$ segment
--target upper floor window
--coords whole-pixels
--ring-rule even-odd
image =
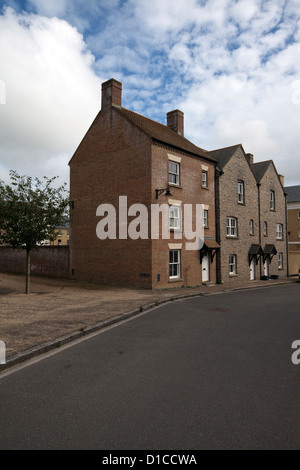
[[[180,168],[180,164],[172,161],[169,161],[169,183],[172,184],[179,185]]]
[[[281,224],[276,224],[276,239],[283,239],[283,225]]]
[[[180,215],[181,208],[176,206],[171,206],[169,210],[169,217],[170,225],[170,229],[176,230],[180,230],[181,224],[181,213]]]
[[[237,191],[238,193],[238,203],[243,204],[244,202],[244,182],[242,181],[238,181]]]
[[[226,231],[227,237],[237,237],[237,219],[232,217],[227,217],[226,220]]]
[[[202,170],[202,187],[207,188],[208,184],[207,173],[207,171]]]
[[[275,210],[275,192],[271,190],[270,193],[270,210]]]
[[[252,219],[250,219],[250,225],[249,229],[250,235],[254,235],[254,220]]]
[[[203,212],[203,225],[204,227],[208,227],[208,210],[204,209]]]
[[[265,221],[263,225],[263,234],[264,236],[268,236],[268,225],[266,221]]]

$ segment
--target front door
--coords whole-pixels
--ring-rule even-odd
[[[266,259],[264,263],[264,276],[268,276],[267,277],[269,276],[269,272],[268,259]]]
[[[202,263],[202,282],[208,282],[209,280],[209,256],[210,255],[206,254],[203,256]]]
[[[255,280],[255,259],[253,258],[250,265],[250,280]]]

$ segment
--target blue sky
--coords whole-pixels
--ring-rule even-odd
[[[284,174],[286,185],[300,184],[300,0],[161,0],[61,0],[0,0],[0,178],[7,180],[10,168],[31,176],[59,175],[64,182],[69,180],[68,162],[100,108],[101,83],[113,77],[123,83],[123,106],[165,124],[167,111],[179,108],[185,113],[185,136],[201,147],[209,150],[242,143],[246,152],[253,153],[255,161],[273,159],[279,173]]]

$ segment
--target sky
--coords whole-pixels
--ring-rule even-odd
[[[166,125],[166,113],[174,109],[183,110],[185,121],[185,137],[207,151],[242,143],[245,153],[253,153],[255,162],[273,159],[279,174],[285,175],[285,186],[300,185],[300,0],[88,0],[0,0],[0,180],[9,181],[9,170],[15,170],[20,174],[34,177],[59,176],[58,183],[69,182],[69,161],[101,107],[101,83],[113,77],[123,83],[122,106]]]

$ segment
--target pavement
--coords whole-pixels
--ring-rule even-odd
[[[235,290],[255,288],[262,288],[284,284],[298,282],[298,278],[282,278],[277,280],[240,282],[234,281],[234,285],[206,285],[188,288],[180,288],[156,290],[151,290],[93,285],[72,280],[57,279],[34,276],[31,277],[31,294],[25,294],[25,276],[5,273],[0,273],[0,341],[4,341],[6,348],[6,365],[0,365],[0,371],[75,340],[162,304],[168,302],[196,296],[216,294]]]

